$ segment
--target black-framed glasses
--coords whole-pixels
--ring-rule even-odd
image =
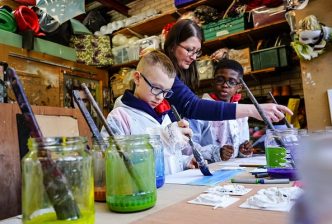
[[[173,94],[174,92],[171,90],[164,90],[151,84],[145,76],[146,75],[143,75],[140,71],[140,74],[148,85],[149,85],[151,89],[150,88],[150,92],[154,95],[157,96],[161,94],[163,94],[163,97],[166,98],[170,98]]]
[[[215,78],[215,83],[219,85],[223,85],[224,83],[228,84],[226,85],[231,88],[236,86],[237,85],[241,83],[239,82],[238,81],[234,79],[230,79],[226,80],[223,76],[218,76],[216,77]]]
[[[192,57],[192,56],[196,55],[196,57],[198,57],[202,55],[202,50],[200,49],[195,51],[195,49],[191,49],[183,46],[179,44],[177,45],[179,46],[187,51],[187,55]]]

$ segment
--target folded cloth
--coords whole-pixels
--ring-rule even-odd
[[[18,29],[19,31],[23,32],[27,30],[31,30],[33,31],[35,36],[44,36],[45,34],[39,31],[40,29],[40,27],[37,15],[36,14],[33,10],[26,6],[19,6],[17,10],[15,10],[14,15],[17,23]]]
[[[10,13],[5,7],[0,9],[0,29],[5,30],[11,32],[15,32],[17,27],[16,26],[16,22],[14,17],[12,13]]]

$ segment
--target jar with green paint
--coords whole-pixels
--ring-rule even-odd
[[[117,136],[109,138],[109,146],[106,153],[106,203],[111,211],[127,213],[125,212],[133,212],[145,210],[154,206],[156,202],[156,186],[155,165],[154,152],[149,140],[149,135],[132,135],[130,136]]]
[[[294,128],[288,128],[286,129],[277,129],[273,130],[269,129],[266,130],[266,136],[264,144],[265,144],[265,149],[267,165],[268,168],[294,168],[297,156],[296,156],[298,149],[298,130]]]
[[[29,151],[27,155],[22,159],[22,203],[23,223],[28,224],[35,224],[39,223],[48,224],[72,223],[79,224],[93,224],[95,219],[94,202],[94,189],[92,165],[92,157],[86,150],[86,139],[82,137],[46,137],[44,138],[31,138],[28,143]],[[51,169],[51,167],[56,167],[56,169]],[[55,170],[60,172],[54,172]]]

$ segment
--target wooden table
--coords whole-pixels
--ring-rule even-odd
[[[205,186],[198,186],[171,184],[166,184],[160,189],[158,189],[157,203],[153,208],[141,212],[125,214],[110,212],[105,203],[95,203],[96,215],[95,224],[102,224],[106,223],[111,224],[124,224],[128,223],[143,224],[164,224],[169,223],[212,224],[216,223],[229,224],[267,224],[279,224],[288,223],[289,214],[285,212],[266,211],[250,209],[239,208],[239,205],[243,203],[248,197],[256,193],[260,189],[277,185],[264,185],[246,184],[246,188],[251,188],[254,190],[243,196],[239,196],[240,200],[226,208],[219,208],[214,210],[212,207],[208,206],[188,204],[187,201],[196,197],[206,189],[209,187]],[[0,224],[11,224],[22,223],[19,219],[8,220],[0,221]],[[236,177],[251,177],[251,174],[244,172]],[[277,187],[287,187],[291,184],[278,184]]]

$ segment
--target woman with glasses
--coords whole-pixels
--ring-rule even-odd
[[[173,95],[167,100],[176,107],[182,116],[193,119],[208,120],[227,120],[250,116],[262,120],[254,105],[246,104],[237,104],[227,103],[220,101],[211,101],[198,98],[192,91],[198,88],[199,78],[196,66],[196,60],[202,53],[201,48],[202,46],[203,36],[201,28],[193,21],[187,19],[183,19],[175,23],[168,33],[164,45],[164,50],[167,56],[171,59],[177,72],[177,76],[172,87]],[[285,106],[273,104],[260,104],[266,114],[273,122],[277,122],[284,117],[284,113],[292,114],[292,112]]]

